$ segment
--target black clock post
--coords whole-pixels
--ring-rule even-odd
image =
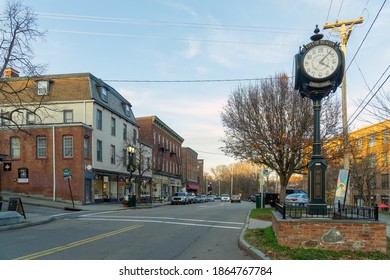
[[[309,195],[308,214],[322,216],[327,214],[326,193],[325,182],[326,184],[326,174],[327,164],[322,155],[320,133],[320,125],[321,103],[322,99],[335,91],[342,81],[345,65],[343,52],[341,51],[338,43],[326,40],[322,40],[323,35],[318,32],[320,31],[316,25],[315,33],[311,38],[312,42],[300,48],[299,53],[295,55],[295,89],[298,90],[303,98],[309,97],[313,103],[314,117],[314,129],[312,153],[311,159],[308,165],[308,191]]]

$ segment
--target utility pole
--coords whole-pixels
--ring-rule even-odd
[[[231,172],[231,187],[230,194],[232,197],[233,193],[233,187],[234,173],[234,166],[232,163]]]
[[[347,106],[346,87],[347,89],[346,80],[346,70],[344,67],[344,73],[342,83],[342,116],[343,130],[344,152],[344,169],[349,170],[349,151],[350,149],[348,137],[348,125],[347,110]],[[325,29],[331,29],[336,32],[340,32],[341,44],[341,49],[344,54],[345,59],[346,57],[346,46],[354,25],[363,23],[363,17],[358,18],[360,19],[339,22],[337,19],[334,24],[325,23],[323,27],[325,31]]]

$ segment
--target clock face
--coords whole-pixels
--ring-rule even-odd
[[[303,71],[309,78],[316,80],[325,80],[332,76],[337,70],[340,62],[339,56],[336,50],[332,47],[325,45],[319,45],[309,49],[303,56],[303,61],[302,65]]]

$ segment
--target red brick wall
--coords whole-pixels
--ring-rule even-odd
[[[176,168],[181,168],[181,164],[182,158],[180,154],[181,150],[181,143],[169,134],[159,127],[152,123],[154,117],[150,116],[151,117],[143,117],[137,118],[137,122],[140,128],[139,131],[139,137],[140,139],[149,143],[152,145],[153,153],[152,167],[155,173],[161,173],[174,176],[181,175],[182,171],[176,169],[176,172],[170,170],[167,166],[171,166],[171,163],[179,167]],[[175,154],[171,154],[172,151],[161,152],[160,147],[170,148],[169,143],[175,144],[177,153]],[[158,135],[160,135],[160,146],[158,143]],[[155,142],[153,137],[154,133],[156,138]],[[165,163],[164,170],[163,169],[163,162]]]
[[[20,137],[21,148],[20,151],[20,159],[16,159],[10,160],[9,156],[4,162],[11,162],[12,166],[12,171],[1,171],[1,189],[18,193],[24,193],[53,197],[53,140],[52,127],[48,128],[39,128],[28,131],[30,134],[22,132],[16,132],[1,130],[0,135],[4,141],[0,148],[0,152],[9,155],[9,137],[14,136]],[[55,128],[55,140],[56,174],[56,198],[70,200],[70,195],[68,183],[63,177],[63,172],[64,168],[70,168],[72,173],[71,186],[74,200],[83,201],[84,195],[84,166],[91,163],[91,159],[84,159],[83,148],[83,142],[84,136],[89,136],[92,140],[91,129],[81,125],[75,126],[61,126]],[[73,135],[73,158],[67,159],[63,158],[62,151],[62,137],[65,135]],[[36,158],[36,136],[46,136],[47,146],[47,157],[43,159]],[[28,168],[29,176],[28,183],[18,183],[18,168]]]
[[[272,217],[273,227],[279,245],[286,246],[293,248],[309,248],[328,249],[337,251],[344,250],[371,252],[379,251],[386,254],[386,224],[373,221],[336,220],[328,219],[294,219],[288,218],[284,220],[281,218],[279,213],[274,212]]]

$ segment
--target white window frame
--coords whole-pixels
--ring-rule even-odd
[[[73,152],[73,136],[69,135],[64,135],[62,139],[63,151],[63,158],[73,158],[74,153]]]
[[[46,136],[38,136],[36,139],[36,157],[40,159],[45,158],[47,158],[47,140]]]
[[[37,81],[36,82],[36,93],[38,96],[42,96],[49,95],[50,89],[50,81],[48,80],[39,80]]]

